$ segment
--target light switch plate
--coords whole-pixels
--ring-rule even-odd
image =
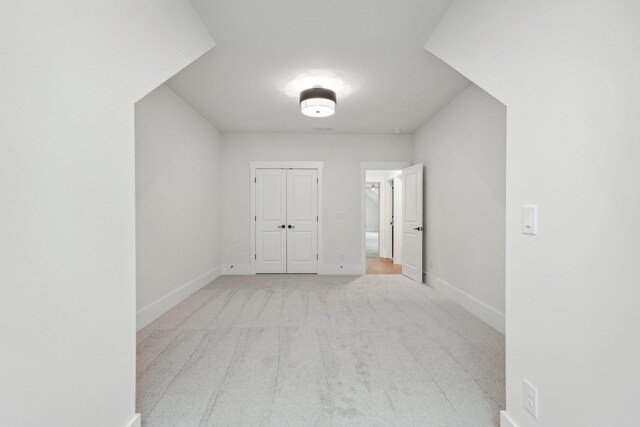
[[[528,235],[537,235],[538,231],[537,218],[537,205],[524,205],[522,211],[522,233]]]

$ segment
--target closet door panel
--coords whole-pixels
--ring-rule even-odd
[[[256,169],[256,188],[255,197],[256,216],[254,219],[256,223],[256,273],[287,273],[287,233],[286,229],[287,219],[287,177],[286,170],[280,169]]]
[[[318,207],[317,203],[318,197],[318,175],[317,170],[297,169],[289,169],[287,175],[287,273],[317,273],[318,269],[317,237],[318,227]]]

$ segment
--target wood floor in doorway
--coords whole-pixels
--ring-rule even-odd
[[[366,257],[366,274],[401,274],[401,266],[393,263],[391,259],[387,258],[377,257]]]

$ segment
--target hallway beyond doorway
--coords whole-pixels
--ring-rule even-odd
[[[366,257],[375,256],[379,256],[379,248],[378,244],[379,240],[379,231],[366,231]]]
[[[411,166],[409,162],[384,162],[372,163],[362,162],[361,167],[361,174],[362,196],[361,209],[363,233],[362,238],[362,260],[363,272],[367,274],[402,274],[403,230],[402,218],[404,201],[402,179],[403,170]],[[413,258],[421,259],[421,256]]]

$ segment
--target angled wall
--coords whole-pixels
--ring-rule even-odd
[[[636,226],[640,211],[640,175],[638,171],[640,123],[640,86],[637,79],[640,68],[640,3],[632,1],[539,1],[535,2],[455,0],[428,43],[426,48],[507,105],[507,186],[506,277],[507,408],[504,425],[535,426],[571,426],[637,425],[637,402],[640,397],[640,342],[638,301],[640,297],[640,229]],[[539,206],[539,234],[534,237],[521,234],[521,207],[527,203]],[[522,382],[525,377],[538,389],[538,421],[523,409]]]
[[[424,242],[423,267],[427,273],[427,282],[504,334],[505,262],[505,198],[506,112],[504,106],[477,86],[471,85],[421,127],[415,134],[415,162],[425,164],[424,198],[425,202],[424,219],[426,230]]]
[[[135,1],[118,0],[90,2],[68,1],[3,2],[0,6],[0,81],[0,221],[3,230],[0,242],[0,277],[3,293],[0,303],[0,331],[3,349],[0,353],[0,418],[5,426],[125,426],[135,423],[135,278],[134,101],[214,45],[187,0]]]
[[[143,327],[216,278],[222,270],[219,266],[218,212],[222,142],[219,131],[164,84],[135,104],[136,120],[136,255],[137,327]]]

